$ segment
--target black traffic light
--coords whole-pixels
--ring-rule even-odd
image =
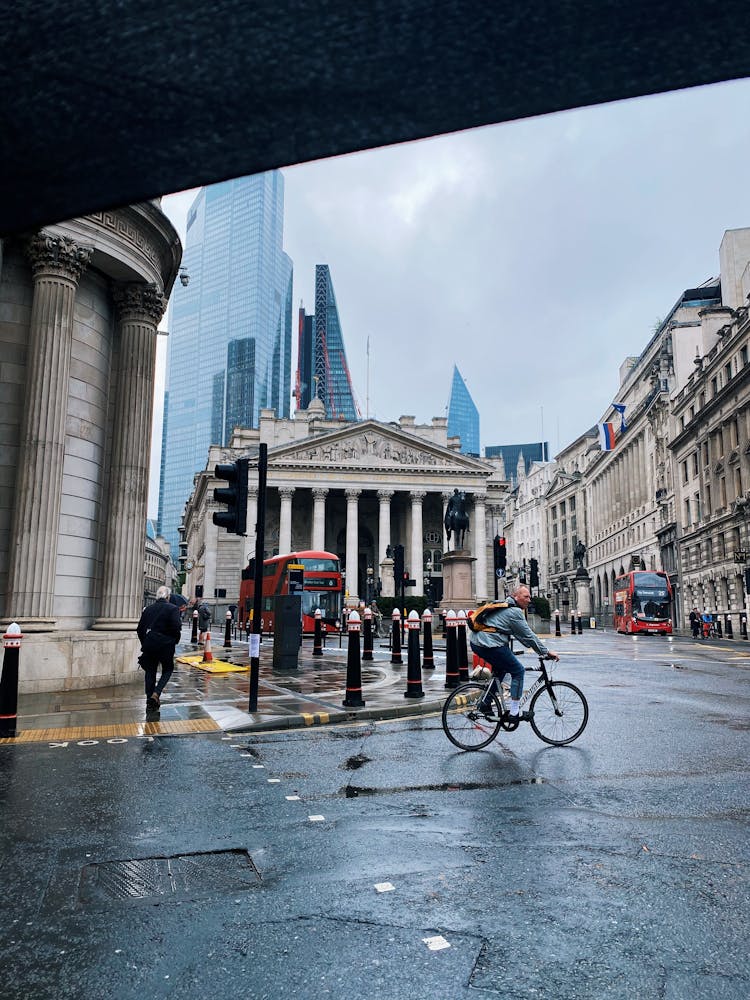
[[[245,458],[229,463],[216,465],[214,472],[216,478],[229,481],[230,487],[215,488],[213,492],[214,501],[227,505],[227,510],[214,512],[212,516],[213,523],[220,527],[224,527],[230,533],[244,536],[246,532],[248,489],[248,477],[249,459]]]
[[[746,568],[744,572],[745,578],[745,585],[746,593],[750,593],[750,568]]]
[[[530,587],[539,587],[539,571],[537,558],[530,558],[530,575],[529,579]]]
[[[404,545],[398,544],[393,547],[394,555],[394,580],[397,585],[405,578],[404,561]]]
[[[504,536],[498,536],[496,535],[494,539],[493,550],[494,555],[495,569],[500,569],[505,570],[507,562],[507,555],[506,540]]]

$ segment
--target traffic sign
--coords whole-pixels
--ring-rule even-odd
[[[503,578],[505,574],[505,570],[502,568],[498,568],[495,570],[497,578]]]

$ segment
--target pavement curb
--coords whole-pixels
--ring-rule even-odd
[[[250,722],[241,726],[230,726],[227,731],[235,733],[260,732],[283,729],[310,728],[317,726],[352,723],[362,719],[370,719],[379,720],[432,714],[442,711],[444,702],[432,700],[428,701],[412,699],[408,704],[390,707],[353,709],[330,713],[325,712],[298,714],[255,722]]]

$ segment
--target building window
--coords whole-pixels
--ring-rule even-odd
[[[688,464],[686,460],[682,462],[682,480],[683,484],[687,483],[689,478],[688,471]]]
[[[725,536],[723,532],[717,535],[717,553],[719,558],[722,558],[726,556],[726,545]]]
[[[734,469],[735,487],[735,496],[739,498],[742,494],[742,483],[740,467],[738,466]]]
[[[731,362],[729,362],[725,365],[724,372],[725,380],[725,384],[727,384],[731,381],[732,377]]]
[[[748,346],[743,346],[740,351],[740,361],[742,366],[747,365],[748,361]]]
[[[697,451],[692,455],[693,461],[693,475],[697,476],[699,472],[699,455]]]
[[[706,504],[705,505],[705,513],[707,517],[711,515],[712,511],[712,499],[711,488],[710,484],[706,484],[705,491]]]
[[[561,517],[565,517],[566,513],[566,500],[565,502],[564,500],[560,502],[560,515]]]
[[[690,500],[686,499],[684,502],[685,518],[685,525],[688,526],[691,524],[691,509]]]
[[[727,499],[726,480],[725,476],[721,476],[719,481],[720,497],[720,508],[726,508],[727,504]]]
[[[569,509],[571,513],[571,514],[575,512],[576,508],[576,501],[575,497],[571,497],[569,500]]]
[[[734,418],[730,424],[730,448],[737,448],[739,444],[739,430],[737,418]]]
[[[705,392],[700,392],[698,400],[698,405],[699,411],[703,409],[705,405]]]
[[[700,494],[696,492],[694,496],[694,506],[695,512],[696,522],[700,522],[702,516],[701,507]]]
[[[718,377],[714,377],[711,381],[711,385],[712,395],[715,396],[717,395],[719,390],[718,383]]]
[[[709,449],[709,444],[707,440],[703,444],[703,460],[704,466],[708,466],[710,462]]]

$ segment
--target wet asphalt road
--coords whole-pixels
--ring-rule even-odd
[[[594,635],[557,672],[585,690],[592,711],[588,727],[576,745],[560,749],[545,747],[526,726],[477,754],[460,753],[445,738],[438,718],[254,735],[146,738],[0,748],[0,788],[3,897],[1,998],[277,998],[446,998],[745,1000],[750,995],[748,845],[748,665],[742,646],[718,650],[683,642]],[[435,937],[448,944],[433,951],[424,940]]]

